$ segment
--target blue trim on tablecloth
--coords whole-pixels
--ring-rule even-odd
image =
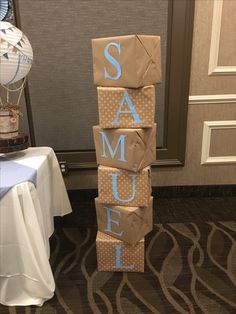
[[[37,170],[33,168],[23,165],[19,164],[4,157],[0,157],[0,198],[4,196],[11,188],[17,184],[28,181],[32,182],[36,187],[37,174]]]

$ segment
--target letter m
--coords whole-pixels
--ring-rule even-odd
[[[108,138],[105,132],[100,132],[100,133],[102,136],[102,157],[107,157],[106,150],[106,146],[108,149],[112,159],[114,159],[116,154],[117,154],[119,146],[120,146],[120,158],[117,160],[121,161],[126,162],[125,157],[125,140],[127,135],[120,135],[117,142],[116,147],[115,145],[114,149],[112,148]]]

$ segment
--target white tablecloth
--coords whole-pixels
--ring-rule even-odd
[[[10,306],[13,305],[41,305],[47,300],[53,297],[55,288],[55,284],[50,265],[48,260],[50,255],[49,238],[52,234],[54,230],[53,216],[62,216],[71,212],[71,207],[57,160],[55,154],[51,148],[47,147],[41,147],[37,148],[32,148],[6,156],[10,159],[20,164],[35,168],[37,172],[36,188],[32,182],[24,182],[16,185],[7,192],[0,201],[0,303]]]

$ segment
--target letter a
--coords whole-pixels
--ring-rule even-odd
[[[118,110],[117,114],[112,124],[119,124],[119,115],[122,114],[132,114],[134,121],[135,124],[139,124],[142,123],[135,109],[135,107],[132,102],[130,97],[127,91],[125,91],[124,95],[120,104],[120,106]],[[122,108],[125,102],[126,102],[130,110],[128,111],[122,111]]]
[[[117,181],[117,177],[120,175],[118,174],[111,174],[112,176],[112,185],[113,195],[115,199],[116,200],[117,200],[124,203],[131,202],[133,200],[134,200],[136,192],[136,179],[137,175],[130,175],[128,176],[132,177],[132,194],[130,198],[125,200],[120,199],[119,195],[118,197]]]
[[[106,152],[106,144],[107,146],[110,154],[113,160],[115,157],[115,156],[117,153],[119,145],[120,145],[120,158],[117,160],[121,161],[126,162],[125,157],[125,143],[126,135],[120,135],[116,145],[114,149],[114,151],[112,148],[105,132],[100,132],[100,133],[102,136],[102,142],[103,148],[102,146],[103,153],[101,156],[106,158],[107,157]]]
[[[110,55],[109,50],[110,47],[113,46],[118,49],[119,55],[121,52],[121,48],[120,43],[110,42],[104,49],[104,55],[107,60],[115,67],[117,71],[117,75],[115,76],[110,76],[107,71],[105,67],[104,70],[104,75],[105,79],[117,80],[121,77],[122,69],[121,71],[121,66],[117,60],[113,57]]]

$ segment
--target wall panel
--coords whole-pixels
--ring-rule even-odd
[[[224,157],[231,156],[235,156],[235,161],[236,159],[236,120],[233,124],[234,128],[224,128],[224,124],[222,129],[212,130],[210,148],[210,156],[216,157],[219,156],[226,156]]]
[[[220,40],[219,44],[218,65],[221,66],[230,66],[228,67],[236,66],[236,1],[228,0],[224,0],[222,8],[222,15],[220,29]]]
[[[163,146],[163,129],[164,115],[167,37],[168,15],[168,1],[154,0],[148,1],[148,6],[141,0],[136,0],[133,6],[133,0],[118,1],[102,0],[59,0],[52,0],[48,1],[42,0],[33,1],[29,0],[17,0],[22,30],[27,34],[31,41],[34,51],[34,63],[29,76],[29,84],[36,140],[36,145],[48,145],[59,151],[82,150],[94,150],[92,131],[92,126],[98,124],[97,95],[93,79],[91,38],[105,37],[129,34],[157,34],[161,36],[162,58],[162,67],[163,79],[162,84],[156,85],[157,110],[156,119],[159,125],[158,138],[159,146]]]
[[[230,75],[217,76],[214,75],[208,76],[210,56],[218,61],[218,45],[214,44],[217,38],[221,38],[217,34],[221,32],[221,20],[218,18],[215,19],[215,23],[213,23],[213,16],[214,8],[218,8],[222,1],[220,0],[197,0],[196,3],[195,16],[193,41],[192,60],[191,74],[190,95],[201,95],[236,94],[235,85],[236,87],[236,77],[233,69],[233,73],[226,73]],[[231,34],[224,32],[230,39],[230,46],[222,45],[221,50],[225,50],[230,49],[232,41]],[[232,1],[224,0],[224,6],[226,6]],[[235,24],[235,19],[232,19],[227,22]],[[221,11],[218,15],[221,16]],[[233,31],[236,31],[235,27]]]

